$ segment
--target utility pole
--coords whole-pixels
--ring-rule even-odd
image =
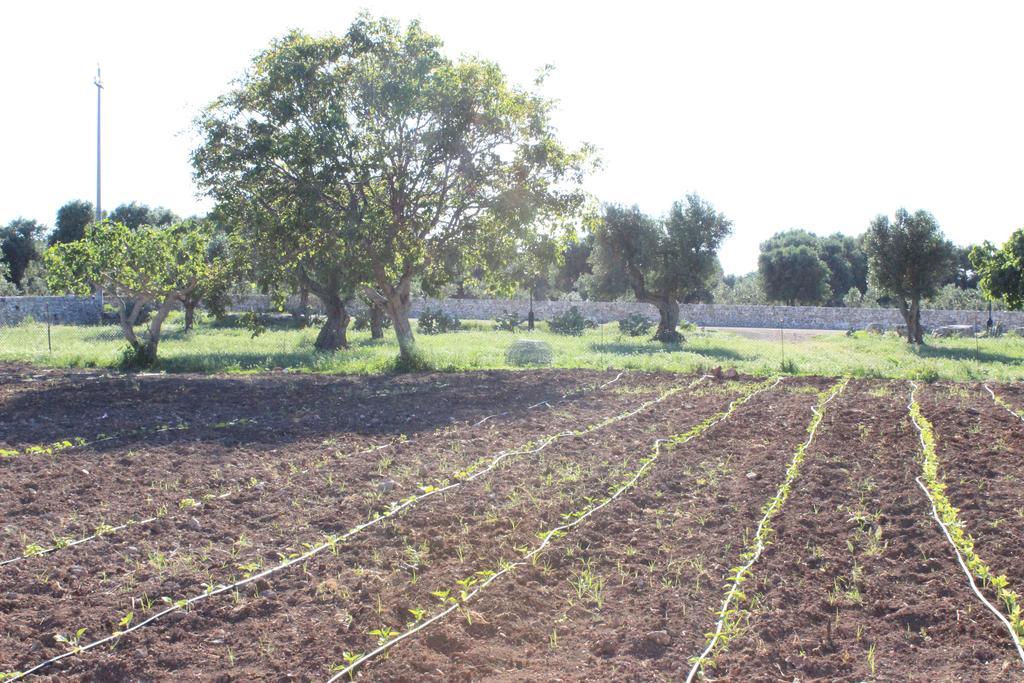
[[[95,219],[98,223],[102,218],[101,201],[101,95],[103,87],[101,80],[99,64],[97,67],[97,74],[94,83],[97,88],[97,117],[96,140],[96,194]]]

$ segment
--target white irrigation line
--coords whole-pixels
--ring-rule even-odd
[[[739,580],[734,582],[724,598],[719,613],[720,617],[710,642],[694,663],[686,679],[686,683],[691,683],[701,669],[705,660],[717,644],[724,628],[729,608],[739,591]],[[772,517],[778,512],[779,508],[769,505],[759,523],[755,537],[757,543],[754,552],[748,561],[735,576],[739,578],[747,574],[762,554],[765,547],[764,530]],[[819,419],[814,423],[806,441],[797,450],[786,472],[792,471],[794,464],[799,465],[799,460],[810,446],[822,421]],[[817,405],[812,408],[814,415],[812,421],[819,415],[824,415],[825,406],[843,391],[849,380],[845,379],[833,386],[830,396],[820,405],[821,413]],[[779,491],[794,482],[788,477],[780,485]],[[777,491],[776,499],[780,496]]]
[[[695,380],[686,387],[678,387],[667,391],[657,398],[645,402],[633,410],[607,418],[582,430],[560,432],[542,439],[536,446],[527,445],[497,454],[486,467],[458,481],[391,504],[386,512],[352,528],[343,534],[329,537],[327,541],[315,546],[298,556],[231,584],[217,586],[191,598],[178,600],[169,607],[136,624],[105,637],[56,656],[9,677],[8,681],[18,680],[73,655],[83,653],[132,633],[174,612],[184,610],[215,596],[230,592],[302,563],[327,550],[335,548],[340,543],[370,527],[386,520],[429,497],[451,491],[492,471],[504,460],[514,455],[525,455],[539,452],[558,439],[568,436],[581,436],[631,417],[644,410],[683,390],[692,388],[710,376],[704,375]]]
[[[161,517],[155,516],[139,520],[130,520],[123,524],[113,527],[107,528],[100,532],[61,544],[42,548],[31,553],[7,559],[0,562],[0,567],[35,557],[45,555],[60,549],[68,548],[76,546],[106,535],[118,532],[133,526],[139,526],[148,524],[154,522]]]
[[[916,477],[915,480],[926,496],[931,506],[933,518],[939,525],[948,541],[953,549],[959,564],[963,570],[975,595],[997,618],[1005,626],[1013,641],[1020,659],[1024,664],[1024,648],[1012,625],[1008,620],[981,592],[977,586],[973,576],[966,564],[959,550],[956,546],[946,526],[939,517],[935,503],[930,493],[920,477]]]
[[[0,567],[42,556],[60,550],[72,547],[137,526],[142,526],[153,523],[158,520],[171,515],[158,515],[153,516],[138,520],[129,520],[119,525],[107,528],[87,536],[61,544],[55,544],[24,554],[0,561]],[[393,441],[385,444],[375,445],[363,450],[349,454],[350,457],[367,454],[393,446],[397,442]],[[238,492],[233,490],[218,495],[214,499],[218,500],[226,498]],[[300,470],[300,474],[306,474],[309,470]],[[200,496],[204,500],[207,496]],[[195,498],[196,493],[190,497]],[[406,444],[412,440],[406,440]]]
[[[1024,422],[1024,416],[1012,409],[1004,400],[997,396],[987,384],[982,385],[991,396],[994,402],[1015,417]]]
[[[719,417],[708,423],[699,431],[677,441],[670,438],[659,438],[653,444],[650,459],[646,462],[606,500],[590,508],[574,520],[546,532],[540,544],[516,562],[502,563],[501,568],[485,580],[472,591],[464,595],[456,602],[437,614],[419,623],[414,627],[387,641],[372,651],[359,657],[328,679],[327,683],[333,683],[341,678],[354,672],[358,667],[388,650],[407,638],[422,631],[467,604],[485,588],[499,578],[530,562],[547,548],[553,539],[561,534],[574,528],[596,512],[609,505],[624,493],[633,488],[636,484],[654,465],[660,455],[662,444],[669,443],[674,447],[680,446],[705,433],[713,427],[731,416],[736,408],[760,393],[772,389],[784,379],[779,377],[770,385],[764,384],[760,389],[735,399]],[[710,376],[704,375],[697,382]]]
[[[129,520],[121,524],[87,536],[61,544],[56,544],[39,549],[32,552],[0,561],[0,567],[48,554],[63,549],[73,547],[104,536],[122,531],[130,527],[153,523],[163,516],[159,515],[139,520]],[[405,439],[403,440],[393,440],[385,444],[373,445],[366,449],[349,454],[351,456],[363,455],[401,444],[415,443],[417,439]],[[615,378],[596,387],[590,386],[575,390],[583,393],[600,390],[619,380],[625,372],[618,372]],[[500,414],[487,416],[467,428],[474,428],[495,417],[508,415],[510,411],[506,411]],[[183,430],[190,427],[183,422],[177,426],[158,429],[157,431]],[[542,405],[552,406],[547,400],[527,407],[527,411]],[[570,391],[563,394],[556,403],[564,402],[574,391]],[[235,493],[231,491],[216,497],[222,499]],[[76,445],[75,447],[89,445],[99,442],[95,441]],[[118,435],[112,435],[103,440],[118,438]],[[233,426],[238,420],[225,424],[225,426]],[[306,474],[309,470],[300,470],[300,474]],[[120,436],[131,435],[127,433]],[[196,494],[190,496],[195,498]]]
[[[926,496],[931,507],[933,517],[942,530],[945,537],[953,549],[959,564],[967,578],[973,592],[988,610],[1002,623],[1009,633],[1021,660],[1024,665],[1024,648],[1013,626],[1000,610],[991,604],[978,588],[974,577],[963,558],[946,525],[939,516],[934,498],[920,477],[916,477],[915,480]],[[919,433],[919,438],[923,453],[927,448],[923,430],[916,420],[910,419]],[[912,388],[908,410],[914,405],[916,393],[919,387],[915,382],[911,382]]]

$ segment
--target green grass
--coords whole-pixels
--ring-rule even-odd
[[[970,339],[932,339],[918,350],[895,336],[825,334],[800,342],[785,341],[785,365],[778,341],[751,340],[725,331],[687,332],[684,344],[667,345],[618,334],[617,323],[608,323],[575,338],[553,334],[542,328],[528,335],[548,342],[554,351],[554,367],[570,368],[658,370],[696,372],[720,366],[755,375],[779,373],[934,380],[989,380],[1006,381],[1024,379],[1024,339],[1012,336],[977,341]],[[158,370],[173,372],[254,372],[285,368],[298,371],[359,374],[388,372],[393,366],[398,349],[390,330],[383,341],[371,341],[368,332],[349,332],[350,349],[331,354],[319,354],[312,349],[317,329],[273,329],[253,339],[247,330],[201,323],[191,334],[182,333],[179,316],[173,316],[160,346]],[[11,328],[0,328],[0,360],[60,367],[115,367],[124,344],[116,327],[53,326],[51,333],[53,352],[48,352],[45,325],[30,323]],[[418,350],[437,370],[448,371],[506,368],[505,351],[512,341],[529,333],[494,332],[486,321],[469,321],[467,330],[434,336],[417,335]]]

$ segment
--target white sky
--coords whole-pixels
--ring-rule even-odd
[[[903,206],[931,210],[954,242],[1003,241],[1024,222],[1024,89],[1022,85],[1024,3],[966,2],[643,2],[443,2],[439,1],[289,2],[57,2],[37,0],[0,7],[0,60],[4,95],[0,113],[0,224],[20,215],[52,224],[58,207],[71,198],[95,198],[95,67],[102,63],[104,84],[103,207],[133,200],[166,206],[183,215],[205,211],[209,206],[195,196],[188,159],[190,122],[199,108],[220,93],[270,39],[294,27],[313,32],[343,32],[360,9],[403,19],[418,17],[456,53],[475,53],[499,63],[516,82],[529,83],[539,66],[556,65],[544,91],[561,102],[556,121],[566,141],[590,141],[598,146],[605,166],[587,185],[602,200],[636,204],[657,214],[690,191],[698,192],[734,221],[736,231],[720,255],[727,273],[755,269],[758,243],[780,229],[803,227],[819,233],[863,231],[874,216]]]

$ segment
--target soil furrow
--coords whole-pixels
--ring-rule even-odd
[[[222,511],[228,504],[165,528],[171,522],[162,519],[150,527],[133,529],[112,541],[117,551],[90,562],[87,569],[72,549],[41,571],[26,564],[4,578],[4,584],[18,591],[35,593],[31,609],[16,608],[27,601],[12,596],[4,615],[13,641],[40,639],[48,651],[54,650],[53,634],[84,627],[91,633],[110,632],[119,614],[134,611],[142,618],[146,612],[130,600],[145,595],[157,600],[162,596],[181,597],[202,592],[202,584],[223,583],[280,560],[266,551],[302,552],[299,540],[320,541],[324,532],[337,533],[366,518],[367,511],[414,488],[410,481],[430,481],[430,477],[411,477],[409,482],[385,479],[394,489],[386,492],[372,486],[369,499],[355,493],[344,498],[330,497],[328,490],[320,500],[303,498],[299,489],[282,488],[250,493],[250,502],[257,509]],[[594,410],[587,409],[574,416],[567,411],[575,406],[560,407],[548,414],[546,425],[527,423],[529,430],[579,427],[616,412],[632,408],[646,401],[647,388],[594,397]],[[425,473],[442,476],[465,466],[481,454],[461,448],[458,453],[428,452],[408,446],[414,464],[422,468],[446,466],[446,471]],[[346,481],[373,481],[374,460],[346,463]],[[537,436],[518,423],[505,430],[505,436],[519,443]],[[51,614],[42,623],[32,624],[32,615],[41,609]],[[210,522],[223,516],[219,526]],[[320,480],[316,486],[330,488]],[[5,645],[0,650],[15,652]],[[32,561],[46,562],[45,556]]]
[[[441,623],[425,634],[419,647],[398,647],[387,659],[373,663],[363,674],[371,680],[647,680],[685,676],[686,658],[701,641],[721,596],[721,583],[733,559],[755,528],[760,503],[782,478],[792,449],[801,441],[822,381],[816,386],[802,380],[787,380],[787,387],[756,398],[702,437],[660,458],[649,476],[632,492],[553,547],[535,567],[514,574],[510,582],[492,588],[469,608],[471,621],[461,617]]]
[[[705,675],[730,680],[897,680],[920,681],[951,680],[1013,680],[1014,652],[999,624],[973,596],[949,546],[931,517],[929,504],[914,481],[920,474],[919,440],[905,409],[910,388],[895,383],[855,382],[826,418],[826,424],[808,455],[800,483],[775,523],[775,540],[766,551],[747,586],[746,627],[734,636]]]

